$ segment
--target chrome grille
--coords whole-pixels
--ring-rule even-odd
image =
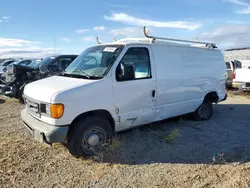
[[[36,116],[36,117],[40,117],[41,113],[40,111],[40,107],[39,103],[36,102],[32,100],[25,98],[25,104],[27,109],[30,114]]]

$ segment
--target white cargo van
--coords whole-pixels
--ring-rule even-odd
[[[185,114],[193,114],[194,120],[208,120],[213,114],[212,103],[217,103],[226,99],[226,78],[227,74],[223,56],[220,50],[215,49],[215,45],[199,42],[202,46],[193,46],[182,43],[195,43],[197,42],[155,37],[147,35],[144,28],[145,39],[124,39],[106,44],[99,44],[83,51],[72,63],[62,75],[47,78],[25,85],[24,96],[26,107],[21,113],[22,119],[36,140],[50,144],[57,142],[65,142],[71,154],[79,156],[86,155],[94,155],[98,148],[111,140],[114,133],[137,126]]]

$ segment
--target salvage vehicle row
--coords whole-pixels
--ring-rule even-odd
[[[19,101],[23,103],[23,90],[26,84],[40,79],[54,75],[57,75],[63,72],[66,68],[77,56],[78,55],[68,55],[64,54],[66,55],[51,56],[46,58],[42,60],[23,60],[16,62],[18,63],[13,63],[5,67],[4,71],[1,75],[0,93],[4,95],[9,97],[13,97],[19,99]]]

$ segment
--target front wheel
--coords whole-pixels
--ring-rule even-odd
[[[73,126],[69,132],[67,140],[67,144],[69,152],[73,155],[76,156],[92,156],[97,155],[102,152],[103,152],[106,147],[108,145],[112,138],[113,132],[110,123],[105,119],[100,117],[96,117],[92,116],[79,121],[72,125]]]
[[[193,114],[193,116],[194,120],[198,121],[202,121],[207,120],[211,118],[213,114],[213,108],[212,104],[209,100],[205,99],[203,102]]]

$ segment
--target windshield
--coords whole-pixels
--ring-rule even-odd
[[[17,64],[23,61],[24,60],[17,60],[9,64],[10,65]]]
[[[101,46],[97,46],[91,47],[85,50],[69,65],[65,71],[65,74],[83,76],[89,78],[93,77],[100,78],[104,77],[117,58],[120,54],[124,46],[122,45],[105,45]]]
[[[41,65],[45,65],[45,66],[49,64],[49,63],[55,59],[55,57],[48,57],[43,60],[41,62],[40,60],[36,60],[29,64],[28,66],[33,68],[37,68]]]
[[[1,66],[7,66],[15,61],[16,60],[9,60],[11,61],[6,61],[1,64]]]

